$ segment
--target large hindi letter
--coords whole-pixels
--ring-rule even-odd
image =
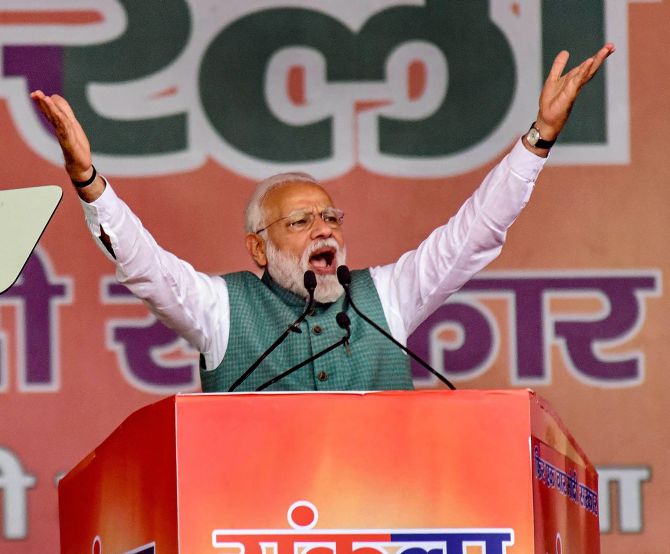
[[[60,335],[58,311],[58,305],[70,301],[71,285],[68,279],[57,278],[53,276],[47,256],[39,246],[29,259],[17,283],[0,297],[0,306],[6,303],[15,305],[18,311],[16,333],[20,337],[17,341],[17,368],[19,389],[26,392],[35,392],[58,391],[61,378],[59,369],[60,349]],[[6,368],[2,368],[3,358],[0,351],[0,389],[6,379]]]
[[[600,521],[600,529],[603,534],[613,530],[612,517],[612,505],[618,506],[618,516],[619,528],[622,533],[642,533],[644,526],[643,483],[648,482],[651,476],[651,468],[647,466],[632,466],[616,467],[598,466],[599,483],[598,488],[601,498]],[[616,483],[617,495],[617,502],[613,503],[610,496],[610,487],[611,483]]]
[[[264,83],[268,61],[277,51],[290,46],[301,46],[315,49],[328,59],[328,74],[336,73],[337,65],[355,64],[356,54],[352,34],[345,26],[328,16],[310,10],[286,8],[262,11],[243,17],[224,29],[212,42],[203,56],[199,78],[199,86],[203,108],[212,125],[225,141],[246,154],[266,160],[303,162],[329,158],[332,153],[332,122],[330,117],[300,126],[286,124],[274,115],[266,102]]]
[[[25,539],[28,533],[28,506],[27,489],[34,487],[37,479],[29,473],[25,472],[19,458],[11,451],[0,446],[0,489],[1,493],[0,498],[4,500],[0,505],[3,515],[3,536],[7,539]]]
[[[423,41],[436,45],[442,52],[448,65],[448,86],[441,106],[430,116],[420,120],[380,118],[380,151],[385,154],[422,157],[443,156],[465,150],[483,140],[503,119],[512,101],[515,92],[516,74],[515,63],[509,43],[500,28],[496,26],[489,16],[490,2],[482,0],[428,0],[423,7],[406,7],[391,9],[371,19],[361,33],[362,49],[365,63],[372,66],[384,64],[386,55],[404,41]]]
[[[89,135],[96,138],[92,145],[95,153],[115,155],[137,155],[181,152],[186,149],[186,114],[181,114],[152,118],[122,121],[105,117],[97,112],[88,99],[87,88],[90,83],[116,83],[145,77],[165,67],[181,53],[189,38],[191,19],[188,6],[184,0],[145,0],[141,1],[119,0],[126,12],[127,26],[124,33],[117,39],[109,43],[65,48],[63,52],[63,94],[69,101],[80,122]]]
[[[510,321],[512,328],[510,339],[515,355],[516,367],[511,368],[514,376],[521,382],[540,382],[546,379],[545,343],[543,329],[543,294],[547,286],[546,279],[518,277],[501,277],[499,278],[475,278],[464,285],[463,290],[484,292],[489,294],[493,293],[509,299],[513,306]]]
[[[601,386],[627,386],[640,382],[643,377],[643,358],[641,353],[635,351],[622,354],[607,354],[603,349],[621,346],[639,327],[644,319],[643,295],[657,293],[660,277],[655,274],[640,274],[622,275],[568,276],[555,277],[536,275],[526,277],[474,278],[462,288],[470,292],[479,291],[487,293],[513,291],[513,299],[511,340],[516,352],[516,368],[513,368],[517,381],[524,384],[546,382],[551,378],[549,348],[554,337],[562,346],[568,368],[579,378]],[[552,297],[588,296],[603,298],[606,307],[603,314],[594,315],[589,313],[566,316],[550,314],[548,301]]]
[[[108,324],[108,346],[118,353],[120,365],[125,378],[138,389],[158,393],[181,390],[195,386],[196,382],[197,366],[195,352],[191,362],[161,360],[161,351],[174,349],[186,344],[174,332],[157,320],[152,314],[144,319],[113,321]],[[131,303],[138,303],[124,285],[112,282],[106,284],[106,298],[112,302],[127,301]]]
[[[466,545],[476,545],[480,547],[483,554],[503,554],[507,553],[507,546],[514,545],[514,535],[511,529],[493,529],[489,530],[477,530],[449,531],[445,533],[426,534],[402,533],[391,533],[393,543],[403,543],[407,544],[416,543],[420,546],[404,548],[402,553],[415,554],[433,552],[438,548],[446,554],[463,554]],[[445,550],[442,545],[446,546]]]
[[[403,119],[386,117],[380,119],[379,150],[384,154],[419,157],[440,156],[462,151],[482,140],[502,121],[512,101],[516,77],[515,64],[508,41],[489,16],[489,2],[482,0],[428,0],[425,5],[389,8],[371,17],[357,34],[331,16],[305,9],[285,8],[256,12],[240,19],[221,31],[204,54],[199,77],[202,104],[211,124],[226,142],[245,154],[264,160],[280,162],[307,162],[325,160],[333,155],[336,130],[333,114],[327,107],[310,121],[290,124],[282,121],[270,107],[266,95],[283,95],[285,82],[266,83],[269,60],[284,49],[299,48],[311,51],[325,66],[325,82],[315,86],[306,102],[319,102],[329,86],[383,84],[387,79],[387,62],[394,51],[406,43],[421,43],[429,45],[441,53],[449,69],[449,84],[437,109],[423,118],[409,117]],[[345,89],[339,87],[341,97]]]
[[[464,379],[473,378],[486,370],[496,345],[493,328],[494,322],[488,320],[486,316],[472,304],[450,302],[442,306],[420,325],[408,339],[408,347],[440,373],[452,379]],[[411,364],[413,379],[429,379],[433,377],[419,364],[413,360]]]
[[[604,277],[565,279],[565,286],[570,286],[574,290],[584,289],[597,291],[605,295],[609,309],[605,317],[595,320],[580,321],[575,319],[556,322],[554,326],[555,337],[565,339],[565,348],[571,364],[580,377],[598,384],[626,385],[640,382],[643,377],[641,355],[637,353],[626,355],[606,355],[598,352],[603,346],[616,345],[629,337],[643,319],[644,307],[640,298],[641,291],[649,290],[656,291],[656,278],[652,276],[626,276],[616,277],[602,276]]]

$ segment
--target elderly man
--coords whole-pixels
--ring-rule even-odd
[[[252,372],[238,390],[252,390],[338,340],[344,332],[335,325],[336,314],[350,309],[336,276],[336,267],[345,263],[346,251],[342,228],[343,215],[317,181],[304,173],[279,174],[259,184],[246,211],[246,246],[253,260],[264,272],[261,280],[248,271],[212,277],[194,270],[190,265],[159,247],[137,218],[93,167],[88,139],[64,98],[35,91],[31,96],[54,127],[64,155],[66,169],[80,197],[88,225],[115,264],[118,280],[144,301],[156,316],[190,342],[201,354],[201,379],[204,392],[224,391],[259,358],[276,337],[305,310],[304,272],[311,269],[316,275],[315,306],[299,327]],[[615,48],[608,43],[594,55],[564,75],[569,53],[563,51],[557,56],[541,93],[536,121],[447,224],[435,230],[416,250],[406,253],[394,264],[352,272],[351,291],[357,307],[401,342],[454,292],[499,254],[508,228],[526,204],[553,142],[559,134],[582,87],[587,83]],[[353,313],[348,348],[337,348],[276,383],[275,390],[372,390],[413,388],[408,359],[399,349]]]

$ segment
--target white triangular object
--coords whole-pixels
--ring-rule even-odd
[[[54,184],[34,187],[6,190],[0,190],[0,294],[4,292],[14,284],[52,216],[62,197],[62,189]]]

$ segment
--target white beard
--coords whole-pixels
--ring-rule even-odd
[[[312,253],[323,247],[332,247],[336,250],[334,263],[338,267],[346,263],[346,248],[341,249],[334,238],[316,240],[305,251],[300,259],[288,253],[283,252],[275,247],[269,238],[266,243],[267,269],[274,281],[284,288],[304,298],[308,298],[307,292],[304,286],[304,274],[309,268],[309,259]],[[320,303],[330,303],[336,301],[344,292],[342,287],[339,283],[335,274],[323,275],[316,274],[317,284],[314,295],[316,301]]]

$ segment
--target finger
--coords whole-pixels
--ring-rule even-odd
[[[547,78],[547,80],[555,81],[559,80],[567,64],[569,57],[569,53],[563,49],[555,58],[552,67]]]
[[[616,49],[615,45],[611,42],[607,42],[600,51],[605,50],[608,52],[607,55],[608,56],[616,51]]]
[[[590,69],[593,63],[593,59],[589,58],[569,73],[565,82],[565,91],[570,97],[574,99],[584,85],[590,78]]]
[[[40,101],[40,105],[44,106],[47,111],[45,114],[48,118],[50,115],[52,119],[50,119],[54,125],[58,122],[64,122],[68,120],[65,115],[62,111],[56,104],[51,97],[45,95]]]
[[[45,107],[44,101],[45,97],[44,93],[40,90],[36,90],[36,91],[31,92],[30,97],[38,108],[42,111],[44,111]]]
[[[46,98],[43,94],[42,96],[38,96],[34,99],[37,106],[42,113],[47,119],[55,128],[56,124],[56,120],[55,115],[46,100]]]
[[[36,90],[30,93],[30,97],[41,112],[51,121],[50,116],[49,109],[45,102],[45,94],[40,90]]]
[[[54,101],[52,97],[44,96],[38,100],[41,109],[53,127],[59,142],[62,146],[73,141],[75,136],[75,130],[72,123],[67,116]]]
[[[590,79],[598,70],[604,62],[615,50],[614,44],[608,43],[596,53],[593,57],[593,62],[591,66],[590,71],[588,78]]]
[[[77,122],[76,118],[72,109],[68,102],[60,95],[54,94],[52,97],[54,103],[59,109],[69,120],[73,122]]]
[[[592,74],[591,70],[594,64],[595,60],[594,58],[588,58],[578,66],[575,78],[576,81],[582,82],[582,84],[588,80]]]

